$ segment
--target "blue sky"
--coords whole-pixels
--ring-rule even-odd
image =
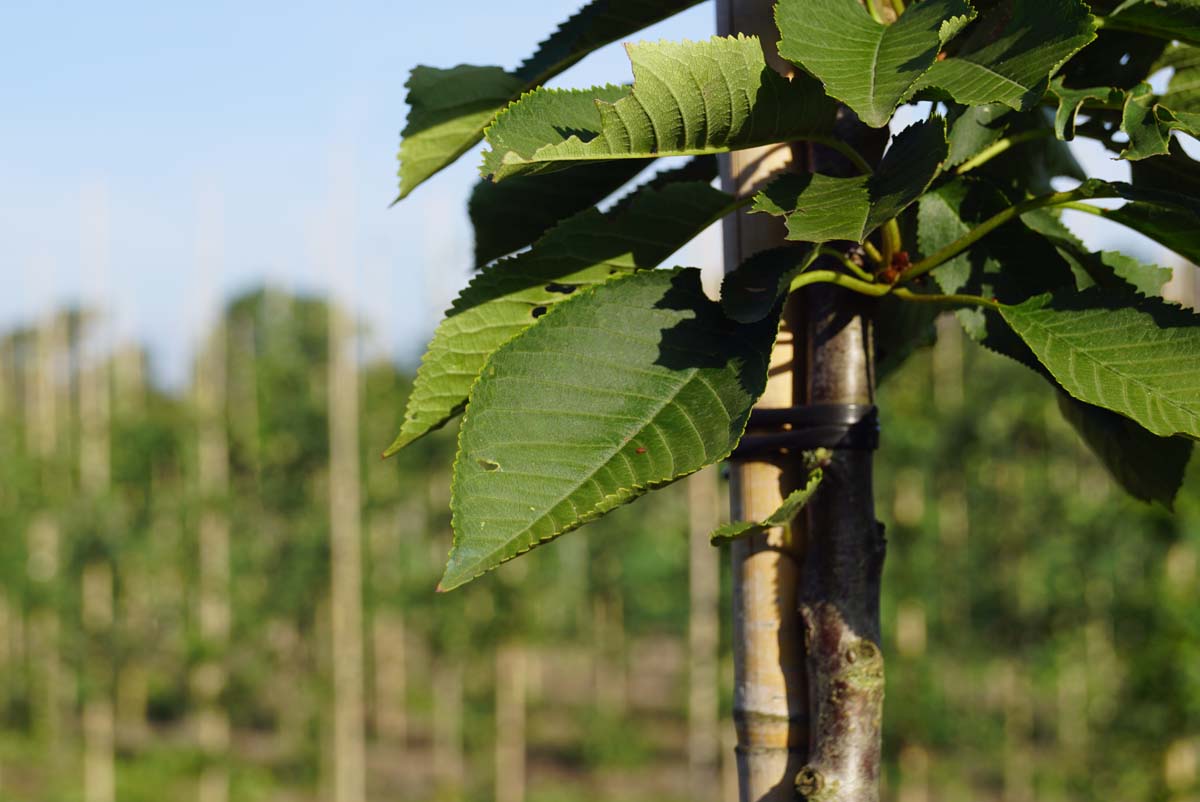
[[[394,209],[397,136],[405,120],[404,80],[417,62],[444,67],[461,61],[514,67],[575,5],[517,0],[461,0],[455,3],[397,2],[7,3],[0,12],[0,93],[5,111],[0,140],[0,232],[7,264],[0,273],[0,327],[27,321],[60,300],[99,300],[112,309],[112,336],[137,338],[152,344],[158,372],[175,381],[183,376],[192,341],[212,315],[218,297],[265,280],[296,289],[336,286],[366,317],[381,347],[412,356],[464,276],[472,247],[464,209],[478,159],[470,154]],[[561,83],[583,85],[630,74],[623,52],[612,46],[562,76]],[[701,6],[647,32],[648,37],[701,37],[711,33],[711,6]]]
[[[150,343],[158,374],[173,382],[184,378],[193,342],[228,293],[266,281],[294,289],[334,288],[366,318],[378,348],[415,357],[446,303],[465,279],[471,247],[464,202],[475,176],[477,156],[470,154],[394,208],[397,137],[406,115],[403,84],[412,65],[448,66],[461,62],[515,66],[576,4],[528,0],[429,2],[88,3],[43,1],[5,4],[0,13],[0,89],[5,121],[0,132],[0,235],[7,263],[0,273],[0,327],[31,320],[55,303],[80,299],[112,309],[110,335]],[[557,84],[582,86],[629,77],[628,63],[619,46],[609,46],[560,77]],[[702,38],[712,33],[712,6],[706,3],[648,30],[642,38]],[[708,259],[712,237],[690,252],[694,262]]]

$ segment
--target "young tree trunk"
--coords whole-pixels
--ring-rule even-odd
[[[331,596],[331,630],[334,720],[334,802],[364,802],[366,791],[363,652],[362,557],[360,506],[358,376],[353,322],[335,306],[331,304],[328,336],[329,366],[328,378],[330,454]]]
[[[879,637],[879,581],[884,543],[873,512],[871,451],[836,450],[826,468],[824,485],[803,516],[802,538],[780,528],[733,545],[735,684],[734,718],[738,733],[739,782],[741,802],[780,802],[799,798],[829,802],[876,802],[878,794],[883,679]],[[804,404],[873,404],[873,381],[870,332],[865,306],[841,291],[810,289],[788,303],[760,408],[788,408]],[[773,462],[734,462],[731,477],[731,514],[737,519],[760,519],[771,514],[804,477],[801,455],[793,453]],[[779,146],[735,152],[724,161],[723,179],[728,191],[743,195],[754,191],[780,170],[811,170],[828,157],[812,148]],[[761,36],[770,66],[788,76],[795,71],[773,51],[778,38],[769,0],[719,0],[718,25],[721,33],[745,32]],[[742,213],[726,219],[726,270],[757,252],[784,242],[782,222]]]
[[[883,659],[880,647],[880,582],[885,546],[882,528],[874,516],[871,450],[837,449],[824,469],[824,480],[818,494],[806,510],[806,554],[800,594],[800,609],[805,626],[811,730],[809,761],[797,778],[797,788],[804,799],[834,802],[873,802],[879,798],[882,708],[884,690]],[[866,311],[856,307],[862,301],[843,290],[815,290],[806,296],[808,384],[808,404],[872,404],[871,335]]]
[[[708,543],[708,536],[719,524],[717,469],[709,468],[688,477],[689,538],[688,695],[688,766],[689,796],[692,802],[716,802],[720,789],[719,761],[720,735],[718,723],[719,575],[719,552]]]
[[[195,390],[199,428],[197,488],[202,504],[198,535],[198,630],[205,646],[204,657],[193,670],[191,681],[199,706],[195,721],[196,738],[204,756],[198,791],[199,802],[227,802],[229,781],[227,762],[230,739],[230,724],[220,699],[227,681],[225,659],[230,629],[230,525],[224,506],[229,487],[229,462],[226,420],[226,373],[227,345],[224,322],[219,322],[197,367]]]

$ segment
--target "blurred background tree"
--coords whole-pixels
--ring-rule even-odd
[[[330,545],[329,304],[266,288],[233,299],[204,342],[191,386],[169,392],[149,382],[145,353],[137,346],[96,347],[96,313],[67,309],[0,338],[0,749],[0,801],[35,802],[98,799],[96,766],[111,754],[116,800],[201,799],[202,788],[222,787],[230,800],[334,801],[336,753]],[[1200,787],[1200,470],[1192,468],[1174,514],[1127,499],[1061,417],[1054,396],[1027,369],[977,349],[963,350],[958,327],[949,320],[937,340],[884,382],[884,429],[877,500],[891,538],[883,608],[889,660],[886,797],[895,800],[1197,800]],[[714,699],[688,633],[706,607],[689,594],[689,571],[712,571],[688,553],[688,513],[704,504],[704,491],[682,485],[628,507],[453,594],[433,593],[450,538],[445,491],[454,431],[442,432],[382,463],[377,451],[388,442],[411,377],[392,363],[353,357],[358,390],[357,493],[362,540],[362,656],[366,799],[574,802],[732,799],[727,695]],[[690,730],[709,718],[721,721],[717,764],[689,755]],[[112,710],[112,749],[96,741],[95,715]],[[717,661],[723,676],[730,675],[729,632],[719,631]],[[109,470],[96,479],[93,456],[106,443]]]

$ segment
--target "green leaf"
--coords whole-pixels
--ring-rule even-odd
[[[422,66],[414,68],[407,83],[410,110],[404,130],[399,154],[400,200],[428,178],[453,162],[478,142],[484,128],[494,117],[499,109],[523,88],[523,81],[498,67],[460,65],[449,70]]]
[[[623,162],[584,165],[547,176],[521,177],[501,183],[479,180],[468,201],[468,211],[474,231],[475,249],[475,265],[479,267],[529,245],[561,220],[597,204],[631,180],[649,164],[652,160],[631,160]]]
[[[1129,89],[1144,81],[1155,68],[1154,64],[1168,44],[1164,40],[1102,27],[1094,41],[1068,61],[1059,73],[1069,87],[1111,86],[1121,89]],[[1093,10],[1097,11],[1097,3],[1092,3]]]
[[[1200,134],[1200,112],[1173,111],[1158,101],[1148,84],[1143,84],[1128,93],[1122,115],[1121,128],[1129,136],[1129,144],[1121,153],[1121,159],[1136,160],[1154,156],[1168,154],[1171,132],[1177,130],[1193,136]]]
[[[1130,164],[1131,177],[1133,185],[1142,191],[1153,191],[1200,200],[1200,163],[1188,156],[1177,139],[1173,139],[1167,155],[1135,161]]]
[[[950,119],[948,142],[949,150],[946,167],[954,167],[966,161],[1003,137],[1011,121],[1011,109],[1001,104],[987,104],[979,106],[957,107]]]
[[[1060,411],[1119,484],[1132,496],[1146,502],[1157,501],[1172,510],[1174,500],[1182,483],[1192,449],[1191,441],[1178,437],[1158,437],[1128,418],[1098,407],[1075,400],[1061,391],[1057,395]]]
[[[541,44],[537,52],[512,73],[499,67],[462,65],[447,70],[421,66],[415,67],[407,84],[410,109],[400,148],[400,199],[404,198],[420,184],[445,167],[479,142],[488,123],[509,103],[579,61],[590,52],[699,3],[701,0],[593,0],[559,27],[557,31]]]
[[[752,406],[765,387],[769,355],[777,329],[776,318],[745,326],[732,322],[704,294],[698,269],[640,272],[584,291],[551,312],[537,325],[495,351],[474,387],[461,431],[452,487],[454,541],[441,589],[451,589],[642,494],[726,457],[741,437]]]
[[[1174,44],[1166,50],[1154,66],[1155,70],[1169,68],[1174,71],[1167,87],[1167,91],[1160,100],[1169,107],[1180,111],[1193,112],[1200,112],[1200,48],[1179,44]]]
[[[1066,391],[1079,400],[1125,415],[1159,436],[1185,435],[1193,439],[1200,438],[1200,318],[1181,308],[1162,301],[1101,288],[1083,291],[1040,295],[1019,305],[1001,308],[1003,317]]]
[[[723,278],[721,292],[721,305],[726,315],[737,322],[752,323],[763,319],[772,313],[781,298],[787,293],[791,280],[810,266],[817,256],[817,248],[810,246],[785,246],[760,252],[750,257]]]
[[[593,0],[560,25],[554,33],[540,44],[539,49],[514,72],[532,87],[541,84],[600,47],[625,38],[651,25],[698,4],[703,0]]]
[[[580,289],[606,281],[614,275],[654,267],[720,217],[728,209],[731,198],[704,183],[677,183],[658,189],[642,190],[626,205],[605,215],[592,208],[578,214],[548,232],[531,250],[493,264],[479,273],[458,297],[436,330],[415,380],[399,435],[385,453],[386,457],[447,422],[463,409],[471,386],[490,353],[534,323],[545,312]]]
[[[583,165],[545,175],[515,177],[499,184],[481,179],[472,193],[468,206],[475,233],[476,266],[481,266],[529,245],[557,223],[600,202],[614,193],[650,164],[653,160],[629,160]],[[680,167],[658,173],[647,186],[659,187],[679,181],[712,182],[717,176],[716,157],[704,156],[692,159]],[[626,201],[645,188],[641,187],[621,200]]]
[[[574,163],[660,156],[709,154],[826,134],[831,130],[835,108],[816,82],[802,75],[788,81],[767,66],[757,37],[716,37],[704,42],[667,42],[630,44],[628,48],[635,80],[631,91],[614,87],[574,91],[540,89],[525,96],[502,112],[485,134],[491,150],[485,152],[482,173],[498,181],[510,176],[559,169]]]
[[[1032,232],[1020,221],[1012,221],[983,239],[969,250],[934,269],[931,275],[944,293],[967,293],[995,298],[1004,303],[1017,303],[1041,292],[1075,284],[1074,274],[1048,241]],[[969,179],[959,179],[923,196],[918,204],[918,245],[922,254],[930,254],[953,242],[1009,204],[998,190],[984,183]],[[994,339],[1002,341],[1008,331],[980,308],[959,309],[955,314],[971,338],[999,348]]]
[[[1168,40],[1176,40],[1193,45],[1200,45],[1200,0],[1126,0],[1104,18],[1105,25],[1120,30],[1148,35]]]
[[[1058,98],[1058,107],[1055,116],[1055,132],[1058,139],[1066,141],[1073,141],[1075,134],[1075,118],[1085,103],[1098,104],[1112,108],[1119,108],[1124,104],[1125,95],[1121,90],[1111,87],[1067,88],[1060,77],[1053,80],[1050,85],[1051,92]]]
[[[936,59],[942,46],[974,17],[975,12],[965,0],[926,0],[912,5],[890,26],[874,20],[858,0],[781,0],[776,8],[776,21],[782,36],[779,46],[780,55],[807,70],[822,81],[827,92],[850,107],[862,121],[873,127],[881,127],[887,124],[897,106]]]
[[[1103,210],[1102,216],[1127,227],[1150,238],[1195,264],[1200,262],[1200,219],[1188,212],[1146,203],[1129,203],[1119,209]]]
[[[1049,77],[1066,61],[1096,37],[1088,7],[1078,0],[1011,0],[978,21],[963,45],[963,51],[932,65],[919,81],[918,87],[938,90],[960,103],[974,105],[999,102],[1017,110],[1027,111],[1039,102],[1046,90]],[[997,23],[1002,20],[1005,24],[997,30]]]
[[[922,195],[937,174],[948,153],[944,119],[935,117],[910,126],[896,136],[875,173],[869,176],[838,178],[815,174],[781,176],[756,196],[752,211],[787,217],[788,239],[811,242],[842,240],[861,242],[883,223],[895,216]]]
[[[932,346],[937,339],[936,320],[945,307],[932,303],[916,303],[898,298],[890,294],[879,298],[871,317],[874,348],[876,383],[881,384],[896,372],[909,356],[921,348]]]
[[[1089,252],[1082,242],[1062,223],[1057,211],[1049,209],[1039,209],[1022,215],[1022,222],[1049,240],[1075,273],[1077,289],[1085,289],[1092,286],[1116,288],[1126,287],[1147,296],[1161,295],[1163,287],[1172,275],[1171,269],[1144,264],[1133,258],[1118,252]]]
[[[1090,254],[1049,209],[1024,214],[1020,220],[1033,231],[1012,223],[981,242],[964,257],[960,256],[932,274],[944,291],[968,290],[980,294],[994,293],[1007,298],[1020,299],[1045,290],[1059,288],[1072,293],[1078,276],[1087,284],[1090,270],[1113,270],[1100,261],[1100,255]],[[1058,389],[1063,413],[1114,476],[1134,497],[1158,499],[1168,505],[1182,479],[1178,440],[1163,440],[1130,420],[1068,396]],[[937,248],[994,211],[1004,200],[982,186],[958,181],[924,197],[918,207],[921,249]],[[956,314],[967,333],[983,345],[1036,371],[1058,388],[1058,384],[1033,353],[995,313],[960,309]],[[1068,261],[1062,263],[1046,251],[1049,243]],[[1169,450],[1162,461],[1155,459],[1156,448],[1165,445]],[[1077,272],[1074,277],[1067,263]]]
[[[817,467],[809,476],[805,485],[791,492],[784,500],[778,509],[762,521],[750,521],[732,522],[721,526],[711,533],[710,538],[711,545],[718,545],[764,532],[774,527],[787,526],[815,494],[823,478],[823,472]]]

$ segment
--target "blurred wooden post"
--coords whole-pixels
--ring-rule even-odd
[[[496,664],[495,798],[496,802],[524,802],[526,793],[526,650],[519,644],[509,644],[497,649]]]
[[[796,795],[793,780],[807,757],[808,720],[802,629],[797,607],[797,587],[802,551],[801,544],[789,541],[781,527],[767,533],[737,541],[731,546],[735,675],[733,716],[738,738],[738,770],[741,802],[794,802]],[[798,480],[772,464],[755,462],[733,463],[731,467],[731,515],[734,520],[761,520],[775,511]],[[733,152],[722,159],[722,181],[726,191],[742,196],[753,193],[778,171],[794,168],[793,150],[786,144]],[[769,0],[717,0],[718,29],[721,34],[746,33],[761,36],[769,64],[782,73],[791,75],[793,68],[780,59],[773,48],[778,39]],[[724,219],[725,264],[727,273],[756,252],[783,244],[785,232],[782,220],[739,212]],[[763,408],[786,408],[802,402],[793,366],[794,333],[800,321],[790,316],[784,322],[772,356],[767,388],[759,403]]]
[[[713,466],[688,477],[689,546],[688,688],[688,738],[689,798],[694,802],[716,802],[719,798],[720,785],[719,764],[720,734],[718,724],[719,574],[719,551],[709,543],[709,534],[720,524],[717,469]]]
[[[83,668],[85,692],[83,706],[84,766],[84,798],[86,802],[115,802],[115,731],[113,698],[114,674],[112,632],[114,620],[113,573],[110,554],[93,555],[84,566],[81,579],[81,612],[87,659]],[[102,521],[105,513],[102,509],[111,479],[110,396],[109,353],[93,354],[92,364],[81,360],[79,375],[80,462],[79,469],[81,494],[88,500],[94,521]]]
[[[61,450],[59,426],[66,405],[58,374],[59,364],[66,350],[66,321],[62,315],[50,315],[37,329],[34,361],[26,381],[25,422],[28,449],[38,463],[44,508],[33,517],[27,531],[27,574],[36,595],[27,630],[28,650],[33,668],[31,679],[31,701],[34,726],[46,747],[45,753],[53,758],[59,756],[62,720],[64,715],[61,656],[59,652],[60,620],[56,594],[60,567],[61,529],[54,511],[63,482],[58,458]]]
[[[396,582],[390,578],[394,575],[399,529],[398,519],[404,512],[396,510],[386,513],[374,513],[368,525],[368,542],[371,555],[371,591],[373,602],[370,632],[373,687],[371,717],[377,737],[402,750],[406,747],[408,728],[407,706],[408,680],[407,664],[408,654],[405,618],[401,610],[384,600],[385,595],[396,591]],[[423,520],[424,506],[419,503],[400,508]],[[415,536],[424,530],[419,522],[411,531]]]
[[[432,767],[438,788],[439,799],[457,799],[462,797],[465,762],[463,752],[463,670],[461,658],[452,655],[440,654],[433,659],[431,667],[433,715],[432,728]]]
[[[334,802],[365,802],[366,786],[364,705],[362,573],[360,501],[358,378],[356,345],[357,339],[354,324],[334,303],[329,308],[328,346],[329,360],[328,378],[330,458],[331,594],[331,628],[334,716]]]
[[[118,742],[144,742],[149,735],[146,715],[150,682],[150,669],[146,658],[152,649],[155,610],[152,597],[153,567],[145,562],[127,559],[114,563],[121,590],[116,616],[120,631],[138,647],[134,658],[123,663],[114,688],[115,730]],[[113,418],[130,426],[142,424],[146,413],[146,395],[144,353],[135,343],[127,343],[117,348],[113,360]]]
[[[198,463],[197,488],[202,506],[198,535],[198,630],[204,646],[203,658],[193,670],[191,682],[199,707],[195,718],[196,736],[204,761],[199,780],[198,802],[226,802],[229,796],[228,760],[230,740],[229,719],[221,701],[227,681],[226,660],[230,629],[230,525],[226,508],[229,491],[229,462],[226,415],[226,380],[227,346],[225,322],[219,319],[197,365],[195,388],[198,423]]]

